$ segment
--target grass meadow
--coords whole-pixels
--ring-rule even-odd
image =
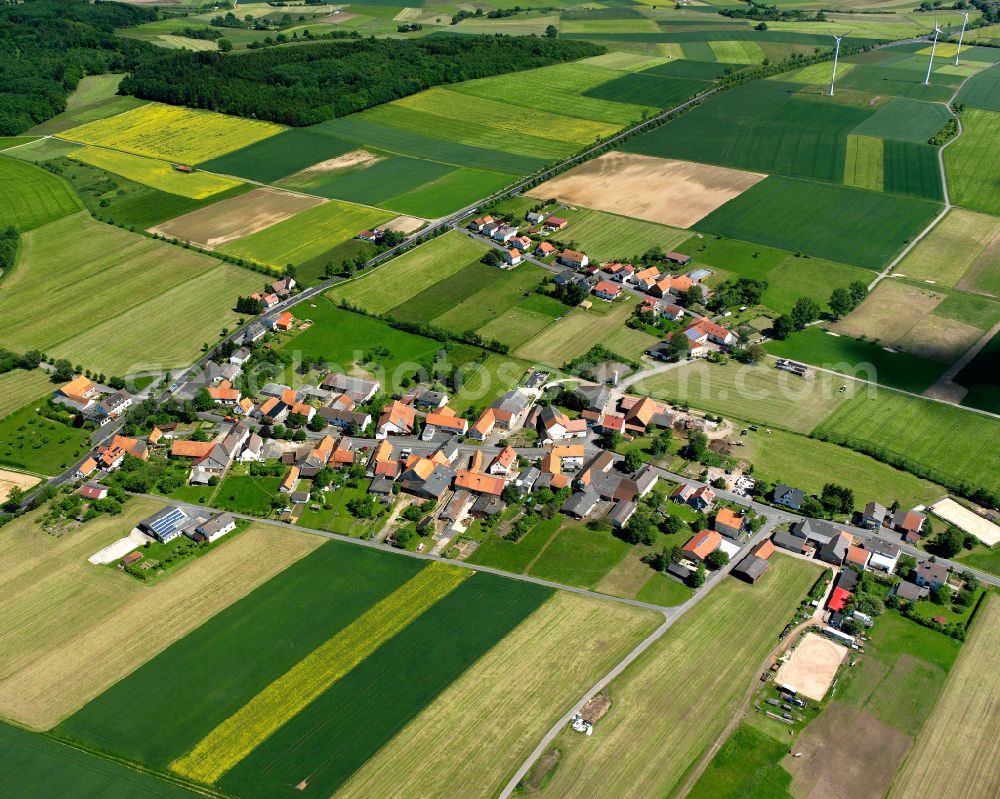
[[[52,420],[40,414],[36,409],[43,406],[48,397],[36,395],[37,401],[30,401],[18,410],[4,416],[0,421],[0,464],[36,474],[56,476],[84,456],[90,445],[90,431]],[[47,390],[51,391],[55,387],[50,384]]]
[[[176,161],[191,165],[211,159],[274,135],[285,129],[281,126],[267,122],[243,119],[207,111],[195,110],[155,103],[149,103],[114,117],[93,121],[60,133],[60,137],[71,141],[115,149],[139,155]]]
[[[0,419],[21,408],[27,403],[33,400],[44,398],[56,388],[50,378],[49,374],[39,369],[27,371],[17,369],[0,376]]]
[[[1000,111],[990,111],[968,108],[962,116],[963,134],[945,149],[944,156],[953,202],[963,207],[1000,216],[1000,194],[997,190],[997,184],[1000,179],[1000,151],[996,146],[1000,131]]]
[[[82,208],[80,199],[69,185],[59,177],[31,163],[0,156],[0,218],[5,226],[12,225],[20,230],[29,230],[61,218]]]
[[[1000,275],[992,266],[1000,246],[1000,218],[959,208],[954,208],[906,257],[898,266],[897,271],[915,280],[933,281],[937,285],[960,288],[969,291],[1000,296]]]
[[[608,690],[615,700],[609,713],[602,719],[600,735],[587,739],[568,729],[554,743],[562,751],[558,765],[539,794],[557,796],[579,792],[626,797],[668,795],[688,769],[726,725],[767,652],[773,647],[778,633],[817,576],[819,569],[807,562],[774,555],[769,572],[753,588],[730,579],[723,582],[613,681]],[[749,617],[755,621],[749,635],[746,622]]]
[[[471,797],[492,797],[561,713],[658,623],[659,616],[630,607],[557,592],[443,691],[354,774],[337,793],[341,798],[366,797],[386,790],[388,786],[401,795],[461,795]],[[502,714],[505,720],[486,740],[480,735],[482,719]]]
[[[562,317],[520,346],[514,353],[518,357],[541,364],[560,366],[587,352],[597,342],[607,337],[623,325],[634,309],[635,303],[629,299],[609,305],[597,301],[592,309],[572,308]]]
[[[971,489],[982,487],[995,492],[1000,490],[996,454],[1000,445],[1000,421],[951,406],[881,390],[873,399],[861,392],[840,407],[817,427],[815,433],[831,441],[864,451],[870,450],[915,466],[929,478],[947,484],[964,484]]]
[[[238,317],[232,310],[236,297],[258,286],[259,277],[195,252],[184,250],[97,222],[85,214],[77,214],[51,223],[24,236],[14,272],[5,279],[0,313],[11,314],[44,303],[50,313],[25,316],[5,337],[7,345],[20,350],[39,348],[54,357],[66,357],[89,368],[114,374],[138,371],[141,365],[172,367],[191,362],[202,342],[214,340],[222,326],[232,325]]]
[[[327,295],[336,301],[343,299],[372,313],[385,313],[410,298],[432,289],[438,283],[449,279],[471,263],[478,261],[486,251],[486,246],[458,232],[450,231],[444,235],[437,237],[378,268],[330,290]],[[391,290],[394,286],[405,287],[405,292]]]
[[[603,577],[619,563],[631,549],[631,545],[613,536],[606,530],[591,530],[582,524],[572,523],[564,526],[548,543],[531,565],[528,572],[532,576],[590,589],[594,589]]]
[[[38,511],[16,520],[6,528],[9,538],[1,556],[4,602],[0,634],[6,642],[0,660],[0,709],[5,717],[35,728],[49,729],[187,633],[321,544],[320,540],[274,528],[252,527],[203,556],[147,585],[111,567],[88,564],[88,557],[127,533],[135,522],[163,507],[151,500],[131,499],[122,516],[100,516],[59,537],[37,527]],[[78,669],[79,658],[84,656],[94,668]],[[143,627],[143,636],[135,635],[136,627]]]
[[[994,65],[971,78],[963,87],[955,102],[975,108],[1000,112],[1000,66]]]
[[[561,209],[558,213],[570,222],[564,233],[565,238],[574,241],[580,250],[586,252],[592,261],[604,261],[614,259],[626,260],[641,255],[652,247],[661,247],[665,252],[673,249],[688,237],[688,232],[667,226],[590,209]]]

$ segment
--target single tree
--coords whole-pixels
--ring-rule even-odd
[[[834,318],[838,319],[848,314],[854,307],[854,303],[847,289],[838,286],[831,294],[829,302],[829,307]]]
[[[780,315],[773,323],[771,332],[773,337],[778,340],[784,340],[795,331],[795,325],[790,316],[786,315]]]
[[[806,297],[801,297],[795,304],[790,314],[792,322],[796,329],[801,330],[809,324],[819,319],[821,314],[820,306],[812,298]]]

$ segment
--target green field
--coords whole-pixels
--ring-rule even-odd
[[[396,329],[377,319],[338,308],[329,298],[321,296],[313,299],[300,313],[308,313],[314,324],[306,330],[285,340],[280,347],[287,352],[301,353],[303,361],[325,363],[331,370],[337,367],[348,373],[361,366],[367,371],[385,371],[386,375],[393,374],[398,367],[406,363],[412,369],[418,364],[429,363],[443,348],[442,342]],[[450,362],[459,364],[471,360],[482,352],[463,345],[455,345],[449,352]]]
[[[881,194],[842,186],[771,176],[700,220],[695,227],[704,231],[793,251],[797,251],[843,263],[875,269],[884,265],[915,235],[926,226],[939,210],[939,205],[926,200]]]
[[[694,407],[712,411],[748,421],[780,427],[794,432],[807,433],[824,420],[837,408],[848,403],[848,399],[838,391],[844,379],[824,373],[818,373],[814,380],[804,380],[766,365],[747,367],[734,362],[718,365],[698,361],[643,380],[636,386],[640,391],[655,397],[672,401],[684,400]]]
[[[264,477],[232,474],[227,476],[218,488],[213,504],[222,509],[264,517],[268,516],[272,510],[271,499],[278,495],[278,490],[283,478],[277,477]]]
[[[929,478],[945,484],[962,484],[972,490],[979,487],[995,492],[1000,490],[1000,473],[997,468],[997,454],[1000,443],[1000,421],[950,406],[881,390],[873,399],[862,391],[816,428],[816,434],[858,450],[879,452],[903,465],[908,463],[920,469]]]
[[[832,335],[819,327],[812,327],[781,341],[775,340],[767,343],[766,348],[773,355],[789,358],[836,371],[860,376],[883,385],[919,394],[930,387],[947,368],[946,364],[904,352],[889,352],[883,346],[844,335]]]
[[[969,108],[962,116],[963,134],[943,151],[953,202],[964,207],[1000,216],[1000,193],[996,190],[1000,177],[1000,150],[996,146],[1000,131],[1000,112]]]
[[[720,748],[688,795],[692,799],[717,799],[740,796],[744,799],[782,799],[791,795],[788,791],[791,781],[790,776],[778,763],[788,750],[787,743],[776,739],[750,726],[741,724]]]
[[[48,374],[40,369],[28,371],[17,369],[0,376],[0,419],[20,408],[30,401],[41,398],[54,390],[56,386],[52,383]]]
[[[484,338],[495,340],[514,348],[518,347],[536,335],[566,312],[566,306],[557,300],[546,296],[537,294],[524,299],[521,303],[483,325],[478,331]]]
[[[614,102],[668,108],[711,87],[711,81],[689,78],[674,78],[638,73],[629,73],[615,78],[583,93],[587,97],[609,100]]]
[[[353,149],[354,144],[336,138],[312,127],[287,130],[256,143],[202,163],[204,169],[227,175],[233,175],[267,183],[273,182],[324,161],[335,158]]]
[[[871,116],[862,122],[852,131],[854,134],[913,142],[924,143],[942,129],[951,117],[946,107],[941,104],[909,99],[895,98],[887,104],[881,107]]]
[[[884,187],[884,143],[881,138],[852,134],[847,137],[845,166],[843,184],[850,186],[877,191],[882,191]]]
[[[578,308],[569,309],[563,317],[544,329],[517,349],[514,355],[541,364],[560,366],[584,354],[595,344],[618,330],[630,316],[636,304],[631,298],[610,305],[600,302],[590,309]]]
[[[977,108],[1000,112],[1000,65],[996,65],[976,75],[966,82],[956,99],[957,103]]]
[[[489,196],[514,181],[514,176],[508,173],[468,168],[460,168],[419,187],[387,199],[383,204],[387,207],[405,214],[429,218],[441,217],[467,206],[484,197]]]
[[[469,264],[479,260],[486,251],[486,246],[458,232],[449,232],[425,243],[369,273],[349,282],[332,288],[328,295],[337,302],[343,299],[372,313],[383,313],[458,273]],[[405,287],[405,293],[398,289]]]
[[[120,114],[145,105],[148,101],[130,96],[117,96],[112,91],[111,95],[82,104],[71,107],[73,95],[67,100],[67,110],[31,128],[30,133],[38,136],[57,134],[80,125]],[[84,77],[79,85],[88,79]],[[103,76],[88,76],[96,78]],[[88,89],[88,94],[94,95]]]
[[[182,754],[259,692],[380,599],[388,595],[423,568],[421,562],[390,556],[347,544],[328,542],[191,632],[78,711],[57,728],[59,733],[141,762],[164,767]],[[210,652],[214,667],[230,676],[225,680],[191,681],[191,670],[205,663]],[[131,706],[135,696],[142,696],[149,713],[122,713],[121,708]]]
[[[959,372],[955,379],[959,384],[967,387],[969,391],[962,400],[961,404],[1000,414],[1000,386],[995,376],[1000,373],[1000,333],[997,333],[966,367]]]
[[[869,110],[837,104],[823,104],[795,98],[791,95],[799,86],[775,81],[755,81],[715,96],[673,122],[630,140],[624,150],[657,157],[677,158],[793,177],[805,177],[839,183],[844,172],[846,136],[872,114]]]
[[[868,500],[876,500],[888,506],[897,499],[905,508],[937,500],[946,492],[942,487],[877,461],[867,456],[833,444],[772,428],[772,433],[750,431],[744,439],[748,448],[740,452],[754,464],[754,475],[770,482],[784,482],[803,489],[809,493],[820,493],[824,485],[832,480],[853,489],[859,511]]]
[[[570,524],[562,529],[550,542],[531,567],[529,575],[570,585],[593,589],[604,575],[618,564],[632,546],[613,536],[606,530],[591,530],[582,524]]]
[[[23,161],[0,157],[0,219],[5,227],[10,224],[21,230],[28,230],[58,219],[79,210],[83,205],[71,187],[57,176],[33,164]]]
[[[653,246],[668,251],[687,238],[688,232],[675,228],[595,210],[578,208],[558,210],[558,214],[571,222],[562,235],[576,243],[580,250],[586,252],[592,261],[602,261],[614,259],[626,260],[641,255]]]
[[[0,725],[0,785],[7,793],[27,799],[48,799],[55,796],[101,797],[105,799],[129,799],[139,795],[153,799],[193,799],[197,793],[118,763],[77,749],[34,733],[4,724]]]
[[[501,395],[517,385],[529,366],[527,362],[499,354],[490,354],[483,360],[470,360],[462,364],[462,374],[464,381],[460,390],[456,392],[448,405],[459,414],[469,416],[468,409],[482,409],[489,405]],[[466,356],[454,349],[448,355],[453,362]],[[481,355],[470,348],[465,348],[470,354]]]
[[[281,268],[289,264],[300,264],[329,250],[336,245],[357,235],[360,231],[374,227],[391,219],[393,214],[368,207],[335,201],[329,201],[222,247],[222,252],[263,264]]]
[[[938,157],[938,149],[928,144],[893,140],[886,140],[884,144],[884,191],[891,193],[938,201],[943,200],[943,194]]]
[[[517,541],[512,541],[492,533],[487,535],[473,554],[468,558],[468,562],[488,566],[517,574],[523,573],[559,529],[564,521],[562,517],[558,516],[539,522]]]
[[[35,409],[45,405],[43,395],[47,390],[43,387],[40,392],[31,391],[41,401],[29,403],[0,419],[0,464],[34,473],[53,476],[61,473],[86,454],[89,447],[89,431],[49,419],[38,413]],[[50,384],[47,388],[50,392],[55,387]]]
[[[292,786],[307,775],[310,787],[329,795],[372,757],[405,725],[493,646],[533,613],[552,594],[551,590],[479,572],[388,641],[263,744],[219,783],[235,795],[268,797],[297,795]],[[444,639],[451,643],[446,648],[438,645]]]
[[[19,350],[38,348],[55,358],[62,357],[111,374],[126,374],[150,366],[168,368],[192,362],[202,343],[216,338],[220,329],[235,322],[234,299],[260,285],[258,276],[208,257],[96,222],[85,214],[75,214],[30,232],[23,237],[16,267],[5,280],[0,312],[11,318],[15,313],[21,321],[5,333],[5,344]],[[47,313],[23,314],[24,308],[45,306]]]

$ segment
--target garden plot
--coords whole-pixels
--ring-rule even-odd
[[[794,649],[790,659],[783,664],[777,674],[776,680],[786,686],[794,689],[800,694],[820,702],[825,696],[836,676],[837,671],[849,653],[847,648],[813,632],[807,632]]]
[[[530,195],[541,198],[557,197],[560,201],[678,227],[689,227],[765,178],[764,174],[690,162],[617,152],[612,152],[584,164],[531,190]]]
[[[213,249],[260,231],[323,203],[324,199],[268,188],[260,188],[179,217],[151,228],[150,232],[182,241],[188,241],[207,248]]]

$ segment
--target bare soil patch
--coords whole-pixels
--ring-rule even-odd
[[[911,348],[909,334],[920,322],[930,315],[945,298],[944,293],[896,281],[886,280],[881,282],[861,306],[833,326],[834,332],[855,337],[864,336],[881,344],[892,347],[896,345],[909,352]]]
[[[391,220],[383,226],[385,229],[405,234],[414,232],[424,225],[425,220],[415,217],[403,215],[395,218]]]
[[[809,632],[805,634],[796,647],[789,660],[782,665],[777,674],[777,680],[784,685],[795,688],[799,693],[818,701],[823,699],[835,678],[837,670],[850,652],[846,648],[816,633]]]
[[[173,219],[149,229],[150,233],[155,233],[182,241],[187,241],[209,249],[217,248],[235,240],[248,236],[325,202],[322,198],[308,196],[271,188],[259,188]]]
[[[951,364],[955,359],[956,355],[965,352],[982,337],[983,332],[975,326],[938,316],[927,316],[913,327],[908,336],[908,343],[904,345],[909,352],[929,359]]]
[[[364,149],[358,149],[315,164],[295,174],[291,178],[313,176],[358,167],[366,167],[384,159]]]
[[[528,195],[542,198],[556,198],[563,202],[682,228],[689,227],[722,205],[736,197],[766,177],[762,174],[684,161],[617,152],[612,152],[577,167],[532,189]]]
[[[879,721],[870,715],[833,701],[817,719],[805,729],[794,745],[794,751],[803,753],[798,759],[787,755],[781,764],[793,777],[793,795],[802,799],[882,799],[912,742],[911,737]]]

